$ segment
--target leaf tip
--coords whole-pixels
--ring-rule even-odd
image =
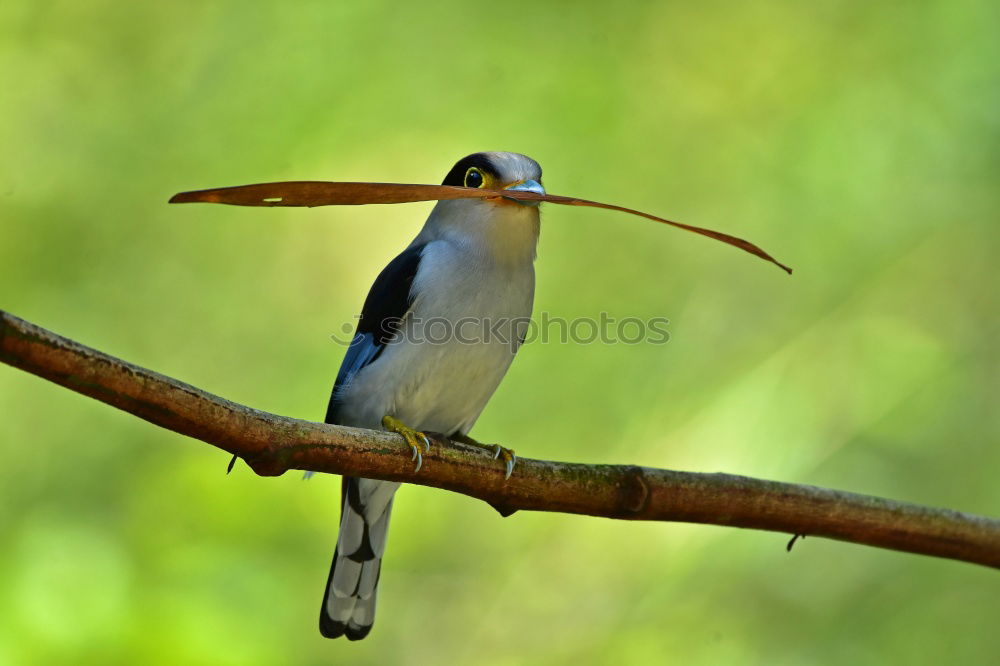
[[[179,203],[186,203],[197,202],[203,200],[197,195],[201,194],[197,191],[188,191],[186,192],[180,192],[175,194],[169,199],[168,203],[172,204]]]

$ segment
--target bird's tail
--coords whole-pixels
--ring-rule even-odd
[[[360,640],[368,634],[373,624],[380,571],[393,499],[398,483],[348,477],[344,477],[340,531],[320,614],[320,631],[326,638],[336,638],[345,635],[350,640]]]

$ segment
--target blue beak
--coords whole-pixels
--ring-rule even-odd
[[[514,191],[525,191],[543,195],[546,193],[544,187],[538,182],[534,180],[527,180],[521,183],[503,189]],[[542,202],[536,201],[524,201],[511,198],[507,198],[510,200],[515,201],[520,204],[528,206],[536,206]]]

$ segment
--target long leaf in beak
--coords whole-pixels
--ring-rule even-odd
[[[178,193],[170,199],[169,203],[189,203],[198,202],[248,206],[310,207],[330,205],[356,205],[405,203],[437,200],[505,198],[528,202],[546,202],[564,205],[601,208],[618,211],[642,217],[714,239],[741,249],[776,265],[791,275],[792,269],[778,261],[760,247],[746,240],[717,231],[673,221],[640,211],[620,206],[571,197],[509,189],[503,190],[489,190],[443,185],[356,182],[287,181],[210,189]]]

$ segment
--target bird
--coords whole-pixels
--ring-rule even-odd
[[[453,440],[488,448],[505,466],[497,471],[509,479],[517,459],[513,451],[502,446],[482,444],[468,435],[522,346],[532,313],[535,282],[534,265],[540,229],[538,202],[495,198],[438,200],[415,239],[378,274],[366,298],[356,328],[337,375],[325,418],[326,423],[393,431],[409,446],[418,471],[432,442],[426,433],[440,433]],[[320,611],[320,631],[324,637],[360,640],[371,632],[392,506],[399,482],[343,477],[339,533]],[[526,155],[509,152],[478,152],[460,159],[445,176],[443,185],[545,194],[540,164]]]

